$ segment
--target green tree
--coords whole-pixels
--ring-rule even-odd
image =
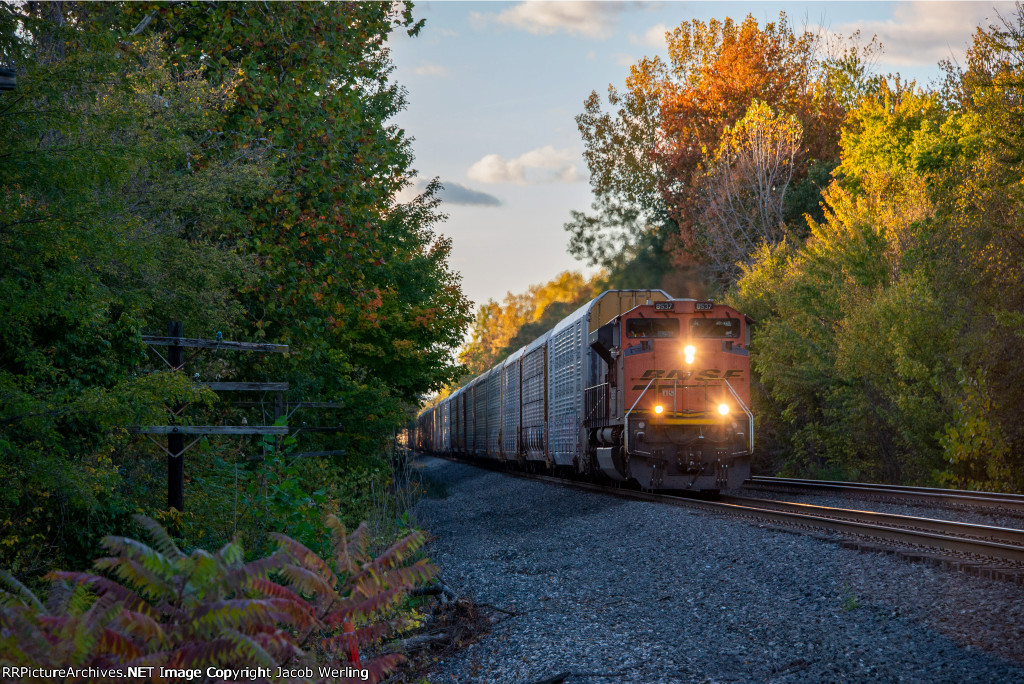
[[[752,348],[752,364],[763,392],[756,402],[762,425],[769,426],[781,449],[775,466],[818,476],[937,483],[943,466],[936,432],[950,407],[947,389],[956,364],[949,356],[957,335],[931,287],[928,270],[911,254],[894,263],[893,255],[903,249],[894,236],[912,237],[918,249],[928,240],[926,217],[901,214],[909,204],[908,196],[879,194],[857,197],[835,184],[827,195],[826,221],[812,222],[810,238],[801,246],[787,241],[774,248],[764,245],[753,265],[745,268],[730,301],[758,320]],[[919,199],[928,208],[927,197]]]
[[[575,118],[585,146],[584,156],[590,172],[590,183],[595,199],[591,208],[592,214],[574,211],[565,228],[570,234],[569,251],[576,257],[606,268],[621,268],[633,250],[641,246],[650,235],[658,233],[667,219],[657,190],[658,170],[654,155],[660,120],[660,96],[656,82],[648,73],[655,63],[644,59],[632,68],[623,94],[610,85],[608,89],[608,105],[618,108],[614,115],[602,110],[601,100],[595,90],[585,102],[585,111]]]
[[[1021,244],[1024,165],[1024,108],[1021,104],[1021,90],[1024,79],[1024,7],[1018,4],[1015,12],[996,25],[977,29],[963,69],[947,65],[946,98],[952,114],[918,151],[917,164],[927,171],[936,196],[938,222],[933,249],[942,263],[936,281],[948,309],[957,312],[967,321],[960,331],[963,364],[958,373],[955,409],[941,439],[956,483],[968,487],[999,487],[1024,491],[1024,427],[1018,417],[1024,401],[1023,377],[1019,360],[1024,352],[1024,249]]]
[[[734,302],[762,321],[756,333],[752,361],[763,387],[762,422],[772,426],[783,448],[785,467],[820,475],[980,487],[1016,488],[1012,428],[1003,411],[1015,402],[1012,386],[1003,395],[993,377],[1004,348],[1016,344],[1015,329],[999,329],[1000,315],[1011,315],[1013,303],[1004,299],[1006,280],[993,287],[1009,261],[992,258],[1014,203],[1012,184],[1018,173],[1005,163],[988,121],[971,107],[944,109],[937,95],[906,84],[883,82],[849,114],[842,133],[840,179],[826,194],[826,221],[812,222],[809,240],[763,249],[739,281]],[[997,177],[1009,183],[997,196],[989,194]]]
[[[122,469],[136,460],[124,452],[124,424],[166,422],[165,405],[210,398],[175,373],[137,374],[146,359],[140,330],[163,325],[168,318],[216,317],[228,328],[243,312],[233,294],[250,276],[239,255],[202,237],[202,227],[218,220],[228,225],[241,221],[237,206],[253,198],[266,183],[262,156],[223,155],[205,128],[230,99],[233,81],[214,88],[203,77],[199,64],[172,66],[164,57],[160,40],[130,40],[109,30],[108,6],[53,4],[8,4],[0,7],[0,52],[18,68],[19,90],[0,95],[0,111],[5,133],[0,144],[0,201],[5,208],[0,228],[4,258],[0,264],[0,350],[0,473],[10,485],[0,497],[0,550],[6,567],[31,574],[53,562],[82,563],[88,546],[147,496],[128,484]]]
[[[205,58],[214,85],[238,78],[237,98],[220,125],[238,134],[238,150],[258,140],[273,151],[273,191],[246,209],[247,227],[219,232],[218,238],[240,246],[259,270],[259,279],[242,296],[252,335],[291,344],[297,350],[280,366],[261,364],[249,370],[258,375],[285,374],[298,398],[339,398],[358,419],[347,422],[336,445],[354,452],[373,453],[403,418],[402,404],[453,379],[458,369],[449,360],[470,318],[469,306],[447,261],[451,245],[431,231],[439,219],[436,181],[411,203],[400,206],[394,197],[413,177],[411,140],[388,119],[404,107],[404,91],[388,80],[392,68],[385,40],[392,30],[403,29],[414,35],[423,23],[412,20],[411,4],[331,3],[315,5],[173,5],[133,6],[135,14],[154,13],[153,29],[173,40],[174,54],[184,60]]]
[[[457,369],[449,360],[469,319],[468,305],[447,262],[450,244],[430,230],[440,217],[435,183],[408,205],[394,201],[413,173],[410,140],[388,120],[403,104],[402,91],[391,82],[385,38],[397,26],[416,31],[410,7],[359,3],[306,6],[27,3],[0,5],[0,55],[18,68],[19,91],[0,94],[0,115],[8,133],[0,143],[0,199],[6,208],[0,224],[3,329],[0,333],[0,473],[12,484],[0,497],[0,552],[4,565],[29,576],[53,563],[81,566],[93,541],[138,509],[160,517],[164,494],[163,453],[124,433],[123,425],[166,423],[169,405],[188,404],[191,420],[216,423],[241,419],[240,409],[220,404],[181,373],[165,373],[147,358],[141,332],[164,332],[167,320],[183,320],[189,335],[291,343],[295,352],[282,359],[211,356],[189,360],[204,379],[289,380],[296,399],[344,401],[344,434],[328,446],[356,455],[340,462],[290,462],[258,443],[203,441],[190,453],[186,499],[201,493],[199,510],[225,510],[240,495],[262,503],[252,509],[276,520],[249,518],[255,540],[270,522],[308,537],[319,506],[334,505],[349,515],[387,475],[382,459],[363,459],[392,435],[404,418],[403,406],[453,377]],[[187,516],[167,519],[177,532],[230,538],[233,526]]]

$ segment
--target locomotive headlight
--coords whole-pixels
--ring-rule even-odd
[[[695,351],[695,347],[691,345],[685,346],[683,351],[685,356],[686,363],[690,364],[694,363]]]
[[[720,404],[718,407],[718,412],[723,416],[728,414],[730,410],[729,406],[726,404]]]
[[[654,408],[654,412],[659,415],[663,413],[664,409],[665,408],[661,405],[655,405]]]

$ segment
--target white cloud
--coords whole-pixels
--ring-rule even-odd
[[[663,23],[659,23],[647,29],[641,37],[631,33],[630,36],[630,43],[637,45],[643,45],[659,49],[663,49],[668,46],[664,35],[671,30]]]
[[[443,66],[427,62],[424,62],[415,68],[414,72],[420,76],[443,77],[448,75],[448,70]]]
[[[614,53],[613,56],[615,63],[619,66],[630,67],[638,63],[640,61],[627,53]]]
[[[578,171],[575,162],[578,156],[569,149],[557,149],[549,145],[528,152],[514,159],[508,160],[497,154],[490,154],[485,156],[471,166],[467,171],[467,177],[478,182],[491,184],[506,183],[523,185],[528,184],[560,182],[577,182],[584,179]]]
[[[609,38],[614,32],[614,27],[620,13],[631,6],[631,3],[589,1],[565,2],[529,1],[520,3],[497,14],[483,14],[476,12],[471,12],[471,21],[479,27],[491,21],[524,30],[534,34],[551,34],[562,31],[572,35],[580,35],[592,38]]]
[[[998,23],[997,12],[1006,17],[1014,8],[1013,3],[963,2],[914,2],[895,5],[892,19],[851,23],[835,27],[834,32],[847,37],[859,28],[862,38],[869,40],[873,35],[877,35],[884,49],[879,61],[898,66],[913,66],[932,65],[943,59],[953,58],[962,61],[975,27]]]

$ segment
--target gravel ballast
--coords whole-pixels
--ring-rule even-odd
[[[415,509],[420,523],[436,538],[427,548],[446,584],[500,618],[487,636],[439,664],[428,676],[430,682],[533,682],[571,671],[567,682],[1024,682],[1024,587],[841,548],[838,544],[775,528],[661,504],[626,500],[518,478],[424,456],[417,465],[433,496],[421,500]]]

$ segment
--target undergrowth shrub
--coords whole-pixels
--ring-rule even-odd
[[[146,666],[185,668],[268,668],[273,675],[278,667],[312,669],[314,681],[351,681],[321,675],[320,666],[355,667],[358,652],[410,626],[411,620],[396,609],[411,589],[431,578],[437,570],[427,559],[409,561],[425,541],[422,532],[408,534],[375,558],[368,551],[369,529],[363,524],[350,535],[336,516],[327,517],[332,555],[330,564],[298,541],[281,534],[272,535],[279,548],[269,555],[246,563],[241,545],[231,541],[215,553],[199,549],[184,555],[160,523],[140,515],[137,520],[153,540],[152,547],[133,539],[108,535],[101,544],[110,555],[94,562],[95,573],[55,571],[45,577],[52,584],[44,602],[10,574],[3,571],[0,592],[0,665],[40,668],[87,668],[104,669]],[[369,671],[370,681],[378,681],[403,659],[398,653],[383,653],[357,666]],[[98,676],[78,681],[110,681]]]

